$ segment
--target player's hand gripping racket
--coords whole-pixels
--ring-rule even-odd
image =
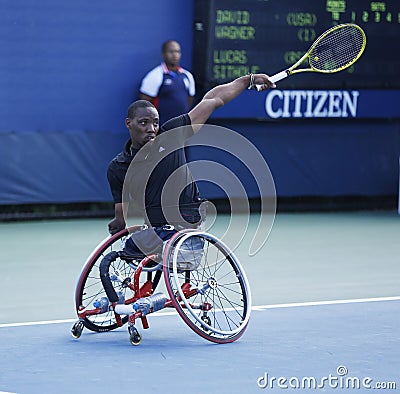
[[[366,36],[363,30],[357,25],[348,23],[337,25],[331,28],[320,35],[305,54],[294,64],[289,69],[280,72],[268,78],[274,83],[296,73],[307,72],[334,73],[346,69],[355,63],[361,56],[366,46]],[[296,69],[306,60],[308,60],[309,68]]]

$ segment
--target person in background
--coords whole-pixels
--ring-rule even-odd
[[[168,120],[182,114],[189,112],[195,95],[195,82],[192,74],[187,70],[180,66],[181,54],[181,48],[179,43],[173,40],[168,40],[162,44],[162,55],[163,61],[160,65],[149,71],[143,79],[139,91],[139,99],[150,101],[158,110],[160,118],[160,124],[164,123]]]

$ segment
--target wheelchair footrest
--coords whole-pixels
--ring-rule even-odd
[[[167,300],[167,297],[162,293],[157,293],[150,296],[138,299],[133,304],[127,305],[122,305],[120,304],[116,305],[114,309],[116,313],[123,315],[130,315],[139,311],[141,311],[142,316],[145,316],[150,313],[160,310],[164,308]]]

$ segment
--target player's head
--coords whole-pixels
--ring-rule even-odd
[[[154,139],[159,129],[159,115],[157,110],[153,104],[146,100],[138,100],[131,104],[128,109],[128,113],[125,122],[130,134],[132,145],[134,148],[138,149],[148,142]]]
[[[181,48],[179,43],[173,40],[168,40],[162,44],[162,56],[164,60],[164,61],[169,68],[174,68],[178,67],[181,59]]]
[[[133,119],[138,108],[154,108],[157,112],[157,110],[154,105],[150,102],[146,100],[138,100],[134,102],[128,107],[127,113],[127,117],[131,119]]]

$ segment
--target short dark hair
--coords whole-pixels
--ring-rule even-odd
[[[175,43],[175,41],[178,45],[179,44],[176,40],[170,39],[166,41],[162,44],[161,50],[162,48],[162,53],[165,53],[170,43]]]
[[[156,109],[154,105],[150,102],[146,100],[138,100],[134,102],[128,107],[127,116],[128,118],[133,119],[138,108],[152,108]]]

